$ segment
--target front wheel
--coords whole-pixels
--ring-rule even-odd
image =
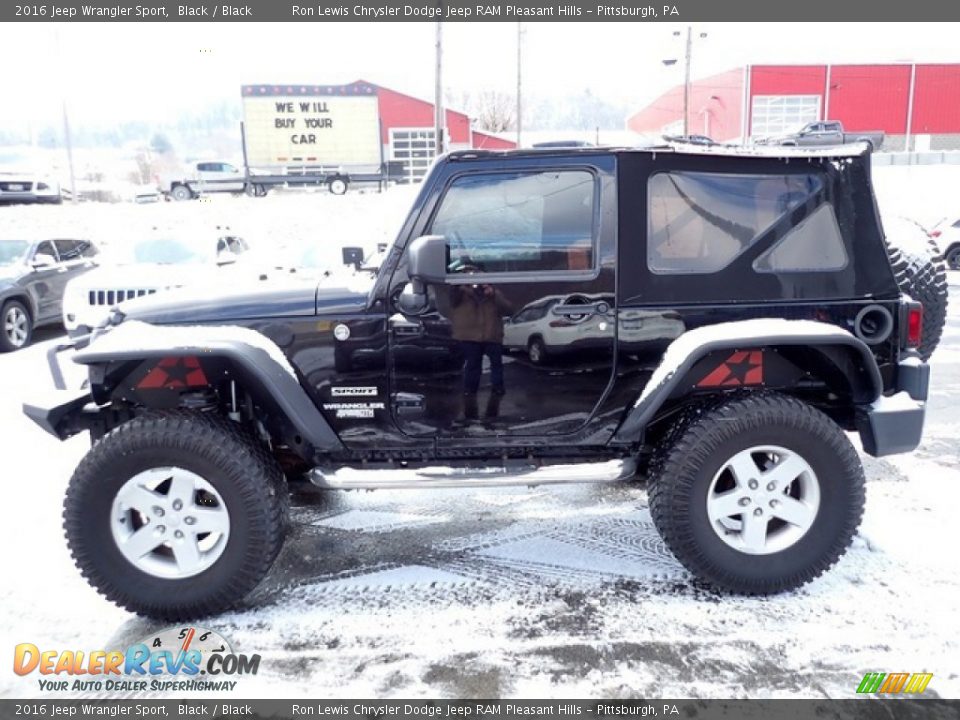
[[[767,594],[795,589],[821,575],[848,549],[862,516],[864,501],[864,475],[857,454],[840,428],[822,412],[793,398],[767,393],[737,398],[694,416],[676,435],[677,439],[654,466],[649,485],[650,512],[658,531],[675,556],[696,578],[718,589],[746,594]]]
[[[184,620],[223,611],[236,604],[260,582],[282,546],[288,497],[280,465],[252,437],[229,420],[207,413],[175,411],[145,414],[111,431],[86,454],[70,481],[64,505],[64,525],[70,551],[82,574],[98,592],[127,610],[164,620]]]
[[[11,300],[4,304],[0,316],[2,320],[2,327],[0,327],[0,352],[8,352],[17,350],[29,344],[32,337],[33,326],[30,314],[25,305],[18,300]]]
[[[528,342],[527,352],[530,362],[535,365],[540,365],[547,361],[547,352],[546,347],[543,341],[540,337],[534,337]]]

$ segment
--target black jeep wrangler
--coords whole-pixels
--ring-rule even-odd
[[[64,515],[68,545],[83,575],[109,599],[135,612],[178,620],[220,611],[240,601],[263,578],[284,542],[289,483],[306,481],[331,489],[591,482],[646,477],[651,517],[667,545],[696,578],[722,590],[759,595],[793,589],[824,573],[845,551],[862,519],[865,475],[847,432],[857,432],[866,452],[875,456],[912,451],[920,442],[929,374],[923,355],[923,307],[901,291],[915,280],[909,265],[891,261],[873,196],[867,148],[737,150],[686,146],[645,149],[573,149],[452,153],[437,161],[375,276],[356,275],[345,287],[270,285],[214,297],[184,293],[132,301],[71,346],[73,360],[89,368],[89,384],[43,405],[24,405],[25,414],[61,439],[89,430],[94,444],[69,482]]]

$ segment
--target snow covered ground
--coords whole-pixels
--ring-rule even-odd
[[[298,495],[292,533],[268,580],[241,609],[199,623],[223,634],[238,651],[263,655],[260,674],[240,681],[237,696],[657,697],[851,697],[865,671],[934,673],[926,694],[960,698],[960,616],[956,611],[960,582],[955,511],[960,466],[960,302],[954,302],[942,346],[934,357],[933,386],[924,443],[914,454],[884,460],[864,458],[869,482],[864,524],[850,551],[826,576],[797,592],[765,599],[727,597],[691,587],[687,574],[666,551],[652,526],[643,487],[627,485],[455,491],[451,490]],[[0,358],[0,475],[4,481],[1,508],[0,652],[9,653],[19,641],[57,650],[124,647],[163,626],[114,608],[89,588],[73,567],[62,537],[60,507],[67,479],[87,446],[84,437],[59,444],[20,415],[20,402],[48,382],[43,352],[58,333],[47,329],[34,347]],[[0,236],[14,231],[90,233],[107,228],[121,241],[124,228],[170,218],[247,224],[268,239],[296,232],[329,244],[334,258],[343,244],[372,245],[391,236],[376,224],[410,200],[408,196],[350,194],[342,198],[321,195],[226,199],[184,205],[11,208],[0,212]],[[882,168],[877,171],[880,202],[901,213],[916,207],[933,216],[949,201],[940,183],[955,188],[956,168]],[[0,673],[0,696],[39,696],[36,677],[18,678],[6,666]],[[960,275],[953,275],[950,292],[960,293]]]

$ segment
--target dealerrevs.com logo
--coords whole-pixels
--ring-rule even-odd
[[[233,691],[238,681],[229,678],[258,673],[261,657],[257,654],[249,655],[235,653],[228,642],[217,632],[197,627],[174,627],[150,636],[121,650],[44,650],[31,643],[20,643],[15,647],[13,669],[16,674],[26,676],[36,673],[44,677],[38,678],[39,690],[47,692],[217,691]]]

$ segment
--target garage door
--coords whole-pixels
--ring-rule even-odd
[[[816,95],[773,95],[768,96],[754,96],[752,102],[751,127],[751,135],[755,137],[763,137],[794,132],[806,124],[820,119],[820,97]]]
[[[436,152],[436,137],[434,128],[390,128],[390,151],[392,160],[402,162],[404,167],[404,177],[407,182],[419,182],[424,176],[435,158]]]

